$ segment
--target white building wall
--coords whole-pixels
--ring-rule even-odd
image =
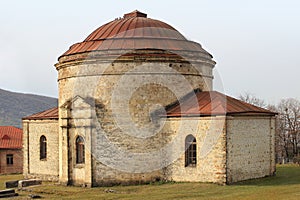
[[[58,157],[59,150],[58,141],[58,120],[23,120],[23,150],[24,154],[23,173],[26,178],[39,178],[44,180],[48,180],[57,181],[59,172],[58,165],[59,162]],[[43,134],[47,140],[47,155],[46,159],[40,160],[40,138]]]
[[[225,184],[226,180],[226,140],[225,117],[201,117],[177,118],[169,118],[166,123],[171,130],[169,131],[171,134],[170,139],[173,139],[182,135],[182,140],[174,148],[174,153],[176,148],[181,148],[185,146],[185,137],[191,134],[196,138],[197,148],[197,163],[195,167],[185,167],[185,152],[183,149],[180,157],[167,167],[166,174],[167,180],[189,182],[211,182],[221,184]],[[181,129],[178,127],[183,126]]]
[[[227,122],[227,182],[230,183],[250,179],[263,177],[273,175],[275,171],[275,120],[273,117],[245,116],[237,116],[233,117],[228,117]]]

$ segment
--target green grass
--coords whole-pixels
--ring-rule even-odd
[[[45,199],[84,199],[127,200],[153,200],[172,199],[177,200],[182,199],[186,200],[201,199],[235,199],[282,199],[300,199],[300,167],[295,165],[286,165],[284,166],[278,166],[276,176],[242,182],[232,185],[226,186],[222,186],[214,184],[204,183],[175,183],[157,184],[133,186],[125,186],[105,187],[91,188],[69,187],[62,186],[52,183],[44,183],[40,186],[26,188],[30,191],[19,191],[20,196],[14,199],[26,199],[29,194],[39,194]],[[0,176],[1,189],[5,180],[19,179],[21,175],[10,175],[8,176]],[[116,193],[108,193],[104,191],[107,189],[114,190]]]

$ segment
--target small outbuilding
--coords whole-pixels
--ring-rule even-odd
[[[52,181],[58,181],[59,173],[58,175],[59,169],[59,155],[58,126],[58,108],[52,108],[45,111],[40,112],[23,118],[23,128],[25,128],[24,133],[23,141],[24,149],[24,176],[32,178],[38,178],[43,180]]]
[[[263,177],[273,175],[276,169],[275,162],[275,113],[270,111],[244,102],[215,91],[202,92],[196,89],[194,96],[189,94],[185,96],[180,104],[176,103],[168,107],[165,116],[167,118],[164,133],[175,134],[178,132],[178,127],[181,126],[180,130],[185,142],[185,154],[183,154],[167,168],[168,179],[178,181],[195,181],[224,183],[228,184],[244,180]],[[176,145],[175,149],[182,148]]]
[[[0,126],[0,174],[7,174],[22,173],[23,171],[23,161],[22,142],[22,137],[23,133],[22,129],[16,127],[10,126]]]

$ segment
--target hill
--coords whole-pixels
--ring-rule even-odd
[[[17,93],[4,90],[0,89],[0,126],[12,126],[21,127],[21,119],[26,116],[57,106],[57,99],[49,97],[30,94]]]

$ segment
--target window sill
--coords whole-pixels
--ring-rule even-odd
[[[184,167],[186,168],[196,168],[197,167],[195,163],[194,165],[190,165]]]
[[[79,164],[75,164],[75,168],[84,168],[85,166],[85,164],[83,163]]]

